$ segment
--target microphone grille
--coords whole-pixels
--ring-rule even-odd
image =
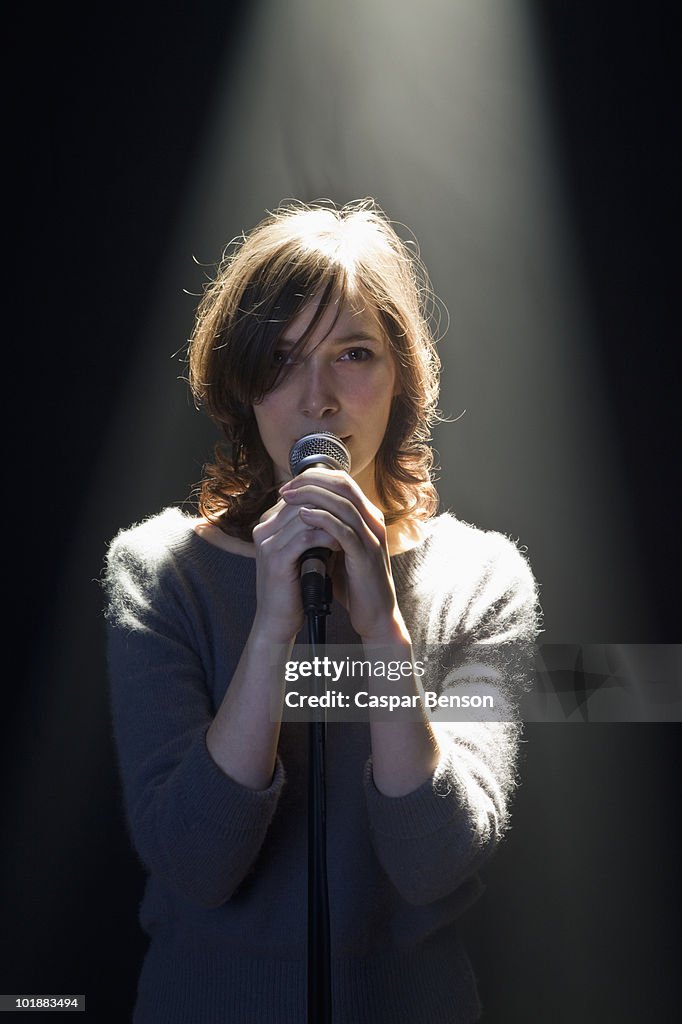
[[[294,477],[308,466],[321,463],[333,469],[343,470],[349,473],[351,464],[349,451],[341,439],[331,432],[327,431],[320,431],[303,436],[292,447],[289,458],[290,471]]]

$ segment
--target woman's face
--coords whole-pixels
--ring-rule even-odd
[[[320,302],[319,294],[290,323],[275,354],[276,362],[287,364],[288,370],[281,383],[253,407],[262,442],[273,462],[278,483],[290,478],[289,455],[291,448],[300,437],[319,430],[331,431],[344,441],[351,454],[351,474],[369,498],[376,502],[374,460],[385,434],[393,398],[398,392],[397,372],[393,356],[374,312],[368,307],[338,306],[333,300],[326,309],[303,350],[293,355],[292,350],[314,317]]]

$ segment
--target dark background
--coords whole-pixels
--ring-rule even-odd
[[[89,488],[142,334],[166,246],[170,245],[212,101],[219,70],[237,49],[248,12],[244,4],[222,3],[167,10],[29,11],[15,18],[9,95],[6,218],[12,227],[5,369],[9,473],[7,537],[16,620],[6,639],[6,737],[3,746],[3,944],[0,991],[86,993],[93,1020],[128,1020],[145,940],[135,922],[144,879],[125,834],[107,722],[101,615],[69,603],[70,580],[97,575],[90,564],[74,565]],[[489,1021],[636,1021],[664,1019],[675,1005],[679,908],[679,725],[529,726],[513,830],[487,873],[488,892],[463,923]],[[606,369],[627,488],[628,513],[636,522],[637,555],[653,625],[637,642],[665,643],[679,639],[679,498],[675,485],[678,433],[677,359],[678,341],[676,198],[679,167],[675,145],[678,97],[672,48],[671,4],[531,4],[543,50],[584,275],[598,328],[598,359]],[[111,509],[102,509],[101,547],[120,522]],[[89,605],[98,605],[97,586],[89,586]],[[117,477],[111,493],[131,484]]]

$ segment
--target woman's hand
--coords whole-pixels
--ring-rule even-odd
[[[341,548],[335,537],[303,518],[300,507],[281,499],[261,517],[252,534],[256,550],[257,574],[257,608],[254,625],[275,643],[288,643],[293,640],[303,625],[304,617],[301,594],[299,558],[307,549],[314,547],[324,547],[336,552]]]
[[[280,596],[289,594],[288,600],[297,608],[296,632],[303,622],[298,558],[308,547],[321,546],[337,551],[333,575],[335,593],[347,608],[352,625],[366,648],[378,649],[383,657],[397,650],[401,661],[411,659],[410,637],[398,607],[388,551],[387,533],[383,514],[365,495],[357,483],[345,472],[310,468],[279,488],[282,499],[254,532],[254,538],[273,538],[267,568],[283,567],[279,577]],[[410,721],[370,721],[374,783],[379,791],[390,797],[402,796],[416,789],[432,776],[440,757],[440,749],[427,719]],[[410,675],[390,686],[412,696],[418,692],[414,676]],[[269,547],[263,539],[261,550]]]
[[[336,557],[333,578],[335,596],[346,606],[353,627],[365,644],[391,642],[398,636],[407,637],[407,631],[399,611],[389,560],[386,528],[383,513],[368,499],[355,481],[346,472],[310,468],[280,487],[280,493],[287,507],[296,513],[302,522],[331,538],[334,545],[320,540],[305,546],[325,546],[341,552],[343,557]]]

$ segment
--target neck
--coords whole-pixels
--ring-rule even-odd
[[[389,555],[393,556],[410,549],[420,543],[425,534],[425,525],[422,521],[409,518],[387,526],[387,540]],[[219,527],[208,522],[204,517],[199,517],[194,524],[194,530],[202,538],[212,544],[230,552],[248,557],[255,557],[255,548],[253,543],[240,539],[224,532]]]
[[[387,526],[387,539],[389,555],[394,555],[410,549],[421,542],[425,534],[425,525],[423,521],[412,517],[407,517]],[[368,499],[385,513],[376,484],[375,463],[373,462],[354,478]]]
[[[387,539],[389,555],[395,555],[408,550],[420,543],[424,537],[426,530],[425,523],[420,520],[408,518],[391,524],[387,528]]]

